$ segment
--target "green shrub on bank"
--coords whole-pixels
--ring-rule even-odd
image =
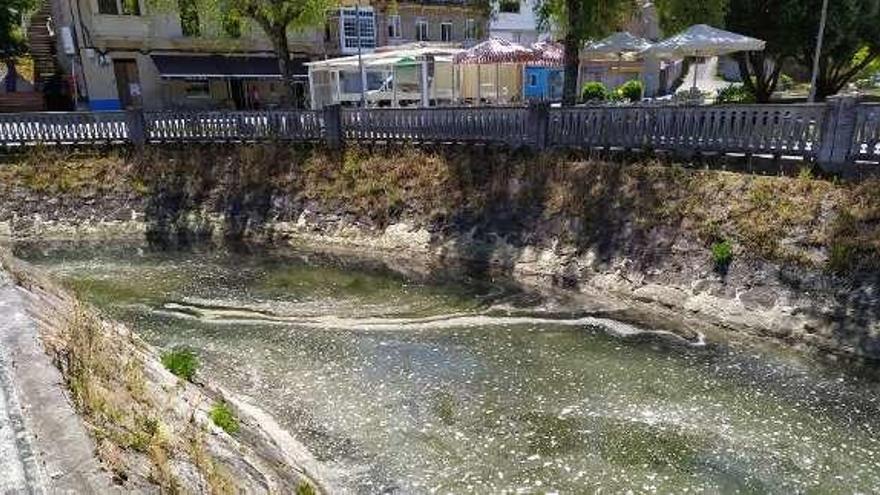
[[[792,77],[788,75],[783,73],[784,74],[780,74],[777,85],[777,89],[781,91],[788,91],[793,89],[795,85],[795,81]]]
[[[316,492],[312,485],[306,482],[301,482],[296,489],[296,495],[316,495]]]
[[[733,257],[733,251],[731,243],[726,240],[714,243],[711,248],[713,264],[716,270],[720,272],[725,272],[732,261]]]
[[[209,414],[210,419],[219,427],[229,434],[235,434],[239,429],[239,424],[228,404],[221,401],[214,404]]]
[[[180,378],[191,382],[198,368],[198,360],[195,354],[189,349],[179,348],[166,353],[161,356],[161,362],[170,372]]]
[[[603,83],[599,82],[586,82],[582,88],[581,97],[582,101],[587,102],[603,102],[608,100],[611,96],[609,91]]]
[[[753,93],[749,89],[742,85],[732,85],[718,91],[716,99],[716,103],[720,104],[741,103],[755,103],[756,99]]]
[[[623,99],[632,102],[636,102],[642,100],[643,90],[643,86],[641,82],[637,80],[630,80],[618,87],[616,93]]]

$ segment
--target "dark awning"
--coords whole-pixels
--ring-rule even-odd
[[[281,78],[277,58],[273,57],[244,56],[200,55],[186,56],[182,55],[151,55],[153,60],[162,78]],[[305,75],[307,71],[301,60],[293,59],[294,73]]]

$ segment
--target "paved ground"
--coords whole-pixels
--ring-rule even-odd
[[[719,90],[731,85],[731,83],[724,80],[718,76],[718,57],[710,57],[700,64],[691,64],[688,74],[683,80],[683,84],[680,89],[689,89],[693,86],[694,72],[697,71],[697,85],[700,90],[704,92],[708,92],[714,95]]]
[[[121,493],[94,456],[94,444],[67,397],[62,375],[52,363],[39,340],[37,326],[25,309],[25,299],[22,292],[11,284],[5,274],[0,269],[0,494],[32,494],[51,493],[90,494]]]
[[[0,493],[39,493],[43,491],[42,478],[33,453],[31,436],[25,425],[22,411],[13,381],[9,351],[5,346],[0,345]],[[0,335],[7,335],[18,330],[26,318],[19,306],[17,293],[0,272]]]

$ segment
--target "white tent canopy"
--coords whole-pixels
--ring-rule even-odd
[[[676,35],[651,46],[641,53],[659,58],[672,58],[691,57],[700,58],[720,56],[743,51],[763,51],[767,42],[758,39],[723,30],[704,24],[695,25]],[[697,71],[695,66],[692,90],[696,92],[697,86]]]
[[[625,31],[621,32],[617,32],[599,41],[589,43],[585,46],[584,53],[588,54],[611,55],[621,57],[625,54],[642,52],[652,46],[649,41]]]
[[[719,56],[742,51],[760,51],[765,48],[766,42],[758,39],[715,28],[704,24],[692,26],[686,30],[672,37],[662,41],[646,49],[644,53],[661,58],[690,57],[708,57]]]

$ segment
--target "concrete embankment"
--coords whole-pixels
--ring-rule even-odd
[[[763,176],[657,163],[607,163],[564,154],[536,155],[483,148],[420,150],[394,147],[331,152],[313,147],[260,146],[171,149],[149,148],[137,154],[23,157],[0,169],[0,231],[15,239],[138,237],[179,244],[210,236],[267,242],[293,242],[422,260],[426,263],[467,263],[471,270],[500,272],[526,283],[594,298],[611,297],[650,320],[652,315],[685,323],[682,327],[710,327],[721,335],[748,334],[841,354],[880,358],[880,197],[877,179],[851,183],[815,176],[808,166],[789,176]]]

